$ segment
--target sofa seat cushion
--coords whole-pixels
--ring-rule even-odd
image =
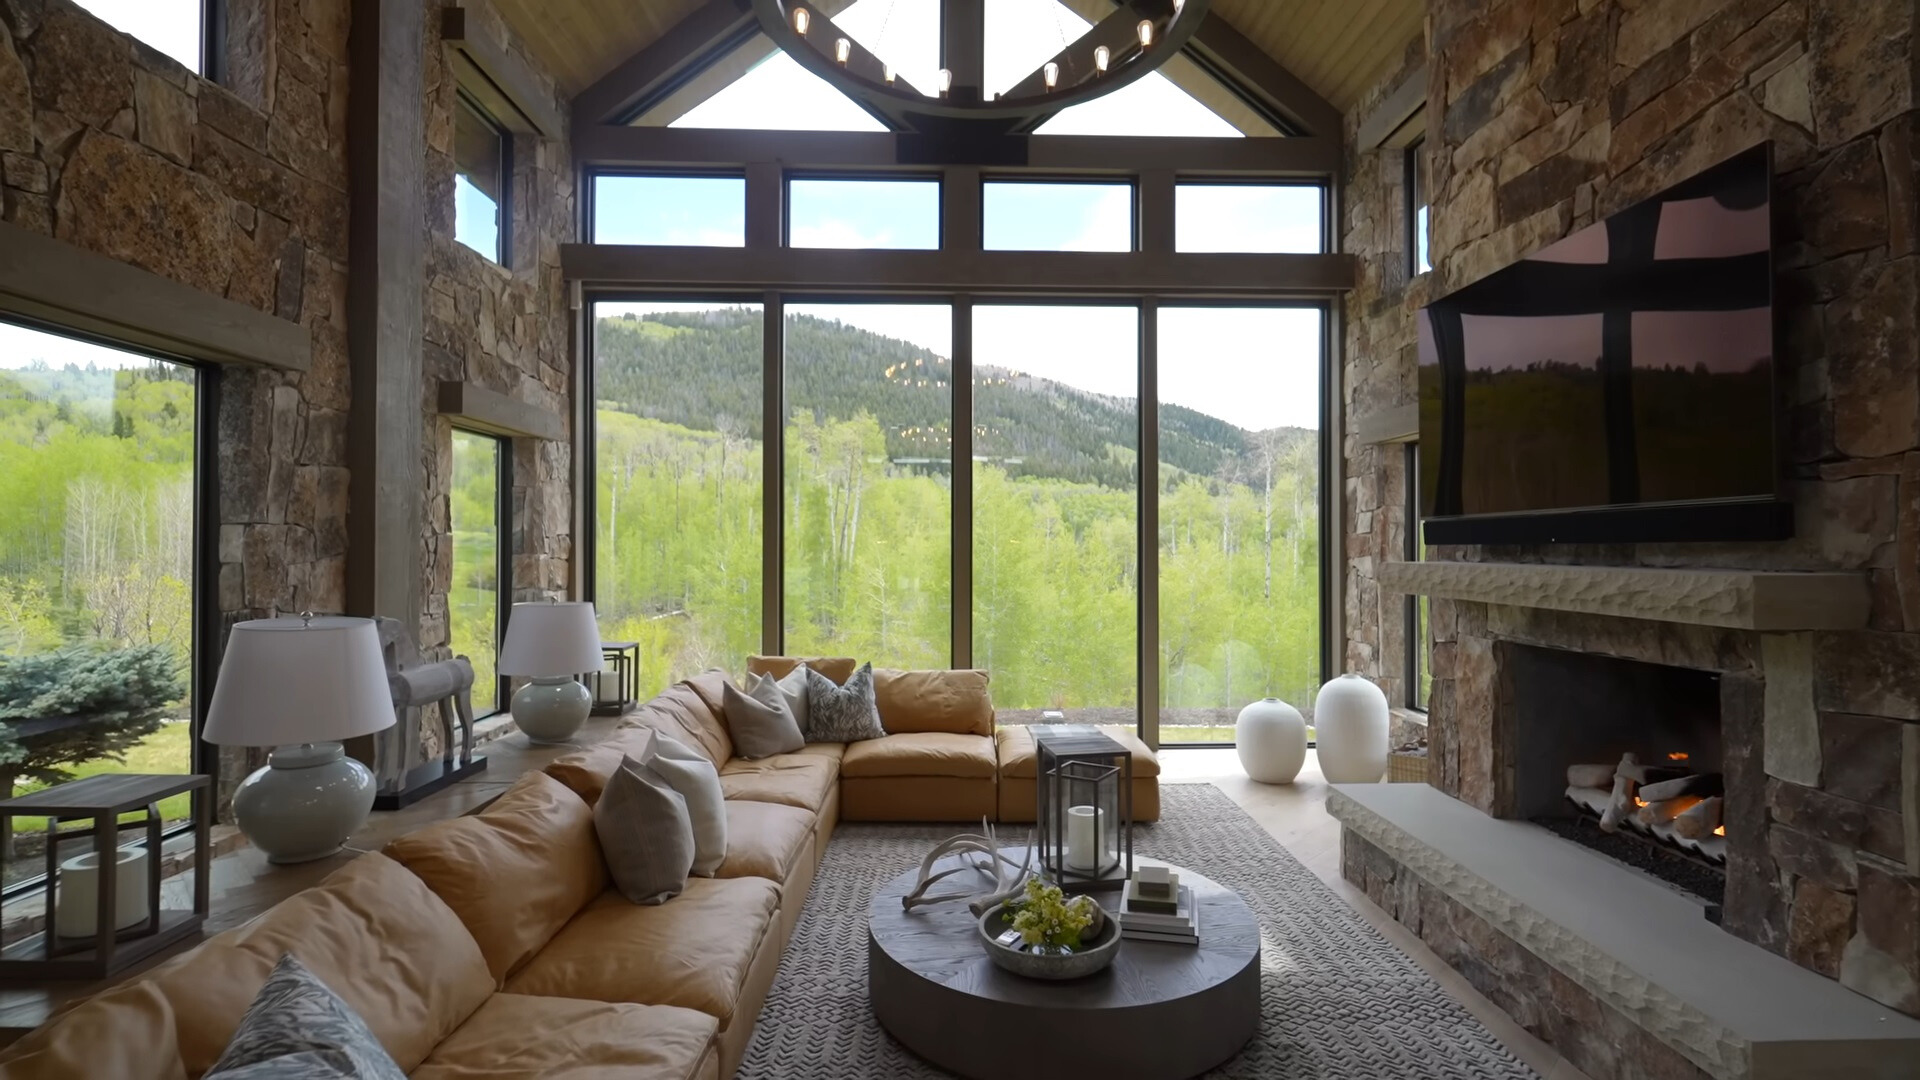
[[[758,877],[691,879],[684,894],[658,906],[635,906],[613,891],[605,894],[586,908],[504,987],[511,993],[690,1008],[716,1018],[724,1031],[730,1021],[753,960],[773,922],[779,899],[778,884]]]
[[[493,995],[467,1023],[442,1042],[411,1078],[417,1080],[717,1080],[718,1060],[710,1045],[718,1026],[713,1016],[687,1009],[501,993]]]
[[[985,736],[937,732],[890,734],[882,738],[852,743],[841,761],[841,775],[847,778],[926,776],[970,778],[994,778],[997,767],[993,741]]]
[[[721,772],[721,785],[726,798],[778,803],[816,812],[823,807],[839,773],[840,763],[829,757],[796,753],[754,760],[736,758],[726,763]]]
[[[1037,744],[1031,729],[1022,725],[1007,725],[999,728],[995,734],[1000,776],[1004,778],[1036,779],[1038,770]],[[1119,726],[1103,726],[1097,729],[1112,738],[1130,751],[1133,761],[1133,773],[1136,779],[1143,777],[1157,777],[1160,773],[1160,765],[1156,754],[1133,732]]]
[[[449,906],[403,865],[379,853],[358,857],[314,887],[296,893],[245,925],[217,936],[157,968],[146,977],[172,1004],[181,1059],[190,1076],[204,1075],[220,1057],[282,955],[292,954],[360,1017],[404,1072],[418,1066],[436,1045],[481,1006],[495,988],[481,948]]]
[[[729,841],[726,856],[715,875],[722,878],[757,877],[783,883],[800,857],[811,857],[817,815],[811,811],[777,803],[736,799],[725,802]]]
[[[439,822],[391,842],[385,852],[419,876],[457,915],[480,946],[495,980],[502,980],[534,954],[578,912],[608,887],[608,874],[595,831],[592,808],[569,788],[542,771],[526,774],[482,813]]]
[[[975,669],[931,669],[913,670],[875,669],[874,674],[875,702],[886,733],[943,732],[992,737],[995,716],[988,690],[988,673]]]
[[[848,744],[836,742],[806,743],[800,750],[794,751],[795,755],[812,755],[827,758],[837,762],[843,758]]]

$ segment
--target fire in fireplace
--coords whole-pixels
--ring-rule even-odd
[[[1680,850],[1695,853],[1714,865],[1726,864],[1725,829],[1721,817],[1725,784],[1720,773],[1692,772],[1689,753],[1670,752],[1664,764],[1641,764],[1637,754],[1628,751],[1617,764],[1578,764],[1567,767],[1566,799],[1578,812],[1593,817],[1602,833],[1616,833],[1624,828]]]

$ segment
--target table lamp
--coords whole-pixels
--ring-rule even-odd
[[[367,820],[375,794],[374,775],[363,763],[346,756],[340,740],[375,733],[395,724],[395,713],[376,627],[370,619],[308,616],[245,621],[234,625],[222,660],[202,737],[215,744],[274,748],[267,765],[248,776],[237,789],[232,802],[237,826],[272,863],[301,863],[333,854]]]
[[[595,612],[591,602],[533,602],[513,604],[496,667],[502,675],[527,677],[531,680],[512,696],[510,711],[518,727],[535,743],[565,743],[575,735],[590,714],[593,694],[575,676],[602,670],[604,662]]]

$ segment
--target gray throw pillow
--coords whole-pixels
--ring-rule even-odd
[[[660,905],[685,890],[697,850],[685,800],[668,782],[648,766],[627,755],[612,776],[594,810],[594,827],[616,889],[634,904]]]
[[[875,697],[871,664],[864,665],[841,686],[817,672],[808,671],[809,727],[805,737],[812,742],[849,742],[880,738],[885,735],[879,716]]]
[[[290,953],[283,955],[242,1017],[237,1030],[207,1076],[233,1080],[401,1080],[406,1076],[356,1013]]]
[[[791,711],[801,732],[807,732],[809,723],[809,716],[807,690],[807,674],[810,669],[805,662],[799,662],[787,675],[778,679],[777,684]]]
[[[744,694],[730,682],[723,685],[723,710],[736,753],[743,758],[753,759],[797,751],[804,747],[806,740],[797,721],[777,683],[764,675],[752,675],[752,689]]]
[[[718,773],[711,761],[698,751],[668,736],[655,733],[643,758],[644,763],[681,795],[685,802],[695,843],[695,856],[691,871],[695,876],[712,877],[726,858],[728,847],[727,819],[723,792]]]

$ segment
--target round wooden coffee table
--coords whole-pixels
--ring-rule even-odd
[[[1200,1074],[1234,1056],[1258,1030],[1260,1019],[1260,934],[1256,918],[1237,894],[1191,870],[1175,867],[1182,883],[1193,887],[1199,907],[1200,946],[1124,940],[1111,968],[1087,979],[1065,982],[1032,981],[1000,970],[987,957],[975,931],[975,919],[960,900],[905,912],[900,901],[917,882],[917,869],[901,874],[876,891],[869,913],[869,995],[876,1017],[885,1029],[920,1057],[963,1076],[983,1080],[1088,1076],[1126,1080],[1180,1080]],[[939,893],[990,888],[990,878],[970,872],[944,879],[932,888]],[[1117,904],[1117,892],[1095,893],[1105,906]],[[1169,865],[1136,858],[1136,864]]]

